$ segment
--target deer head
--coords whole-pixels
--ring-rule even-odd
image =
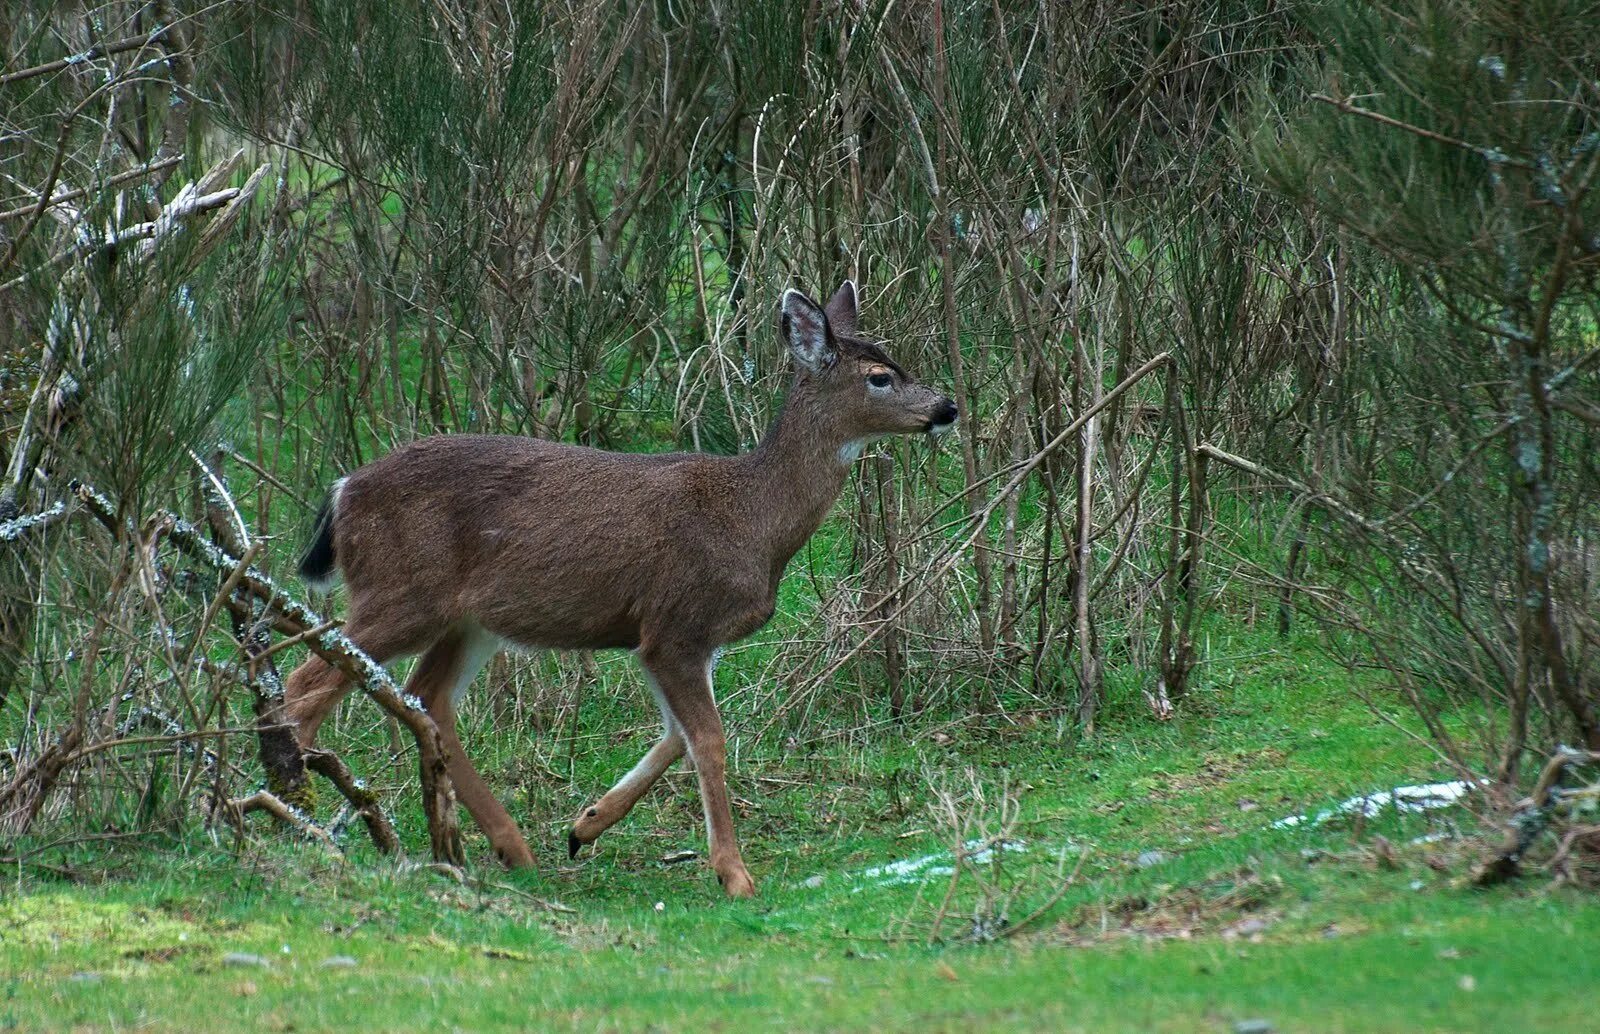
[[[790,394],[808,399],[819,436],[838,441],[840,460],[850,462],[872,441],[888,435],[924,432],[938,434],[950,429],[959,414],[954,400],[919,382],[890,358],[880,345],[859,335],[857,320],[857,293],[854,283],[846,279],[823,308],[799,290],[789,289],[781,299],[781,330],[796,364],[796,382]]]

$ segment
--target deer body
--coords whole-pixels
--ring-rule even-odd
[[[421,653],[408,685],[439,723],[459,797],[507,864],[532,865],[532,856],[513,822],[467,760],[455,730],[454,702],[482,665],[502,647],[576,649],[635,649],[663,714],[663,738],[610,792],[578,816],[568,840],[571,854],[623,817],[656,779],[687,750],[697,765],[711,842],[711,861],[730,896],[755,892],[734,838],[725,782],[724,735],[709,683],[716,650],[759,629],[771,616],[784,567],[825,518],[864,442],[885,434],[944,429],[955,417],[953,402],[907,378],[877,347],[855,338],[855,290],[847,281],[824,310],[794,290],[784,296],[784,327],[799,370],[782,412],[756,450],[732,458],[694,454],[623,454],[512,436],[450,435],[418,440],[358,470],[335,486],[314,547],[301,571],[313,580],[342,571],[351,596],[346,634],[379,662]],[[289,676],[285,708],[303,746],[311,746],[321,721],[349,688],[338,671],[313,657]]]

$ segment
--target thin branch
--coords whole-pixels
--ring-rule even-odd
[[[269,791],[262,789],[242,798],[226,802],[226,810],[242,830],[244,817],[255,811],[265,811],[281,822],[294,828],[307,837],[321,843],[337,856],[342,856],[331,834],[325,829],[288,805]]]
[[[1398,129],[1422,138],[1474,153],[1494,165],[1504,165],[1537,172],[1537,167],[1534,163],[1506,155],[1497,149],[1483,147],[1421,127],[1351,104],[1348,99],[1340,99],[1318,93],[1311,95],[1311,99],[1327,104],[1344,113],[1356,115],[1386,126]]]
[[[137,49],[157,40],[169,29],[164,26],[146,34],[124,38],[107,44],[93,46],[82,52],[13,72],[0,75],[0,87],[16,82],[91,61],[102,57]]]
[[[179,154],[134,168],[115,175],[102,182],[89,187],[77,188],[53,195],[47,199],[46,206],[51,207],[80,199],[95,191],[114,187],[174,167],[183,161],[185,156]],[[0,212],[0,223],[32,212],[39,202],[32,202],[27,205]]]

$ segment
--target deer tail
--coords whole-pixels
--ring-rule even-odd
[[[345,479],[336,481],[320,507],[314,526],[313,536],[298,568],[301,579],[312,588],[326,591],[338,578],[335,548],[334,528],[339,498]]]

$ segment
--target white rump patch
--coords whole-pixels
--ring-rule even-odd
[[[506,647],[504,641],[474,622],[469,622],[463,630],[459,667],[456,678],[450,689],[452,708],[457,705],[479,673],[489,660]]]

